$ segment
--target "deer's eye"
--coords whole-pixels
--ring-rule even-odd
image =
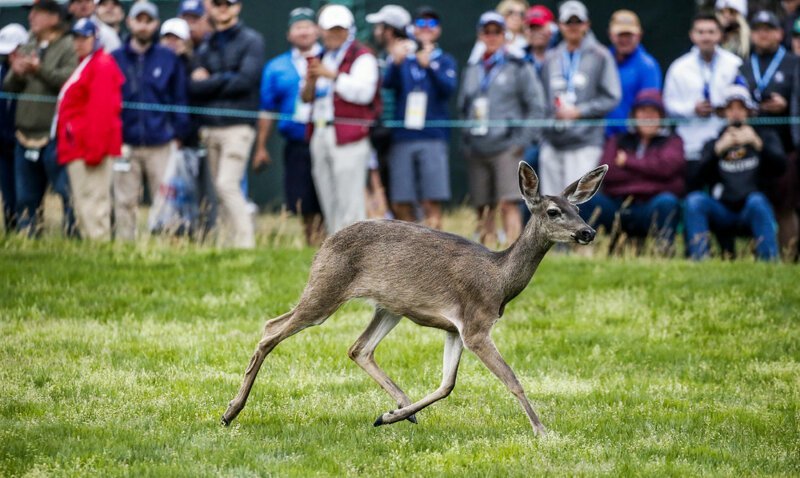
[[[559,210],[555,209],[549,209],[548,208],[547,213],[550,218],[557,218],[561,216],[561,212]]]

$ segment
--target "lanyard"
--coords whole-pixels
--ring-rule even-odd
[[[488,90],[489,86],[494,79],[500,72],[505,61],[505,52],[501,50],[496,53],[488,60],[491,66],[488,72],[486,70],[486,62],[481,62],[479,71],[480,75],[480,87],[481,93],[485,94]]]
[[[711,86],[714,81],[715,69],[717,57],[716,51],[710,62],[705,62],[698,52],[698,60],[700,68],[700,72],[703,80],[703,96],[706,101],[710,101]]]
[[[575,92],[574,78],[579,68],[580,64],[581,54],[577,49],[571,56],[566,49],[563,51],[562,66],[562,74],[567,83],[567,87],[566,88],[567,92]]]
[[[786,49],[781,45],[773,57],[763,76],[762,76],[758,59],[755,54],[750,54],[751,64],[758,94],[759,97],[769,84],[783,59],[786,53]]]

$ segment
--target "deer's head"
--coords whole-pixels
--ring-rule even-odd
[[[580,244],[588,244],[593,241],[596,233],[579,215],[577,206],[590,200],[598,190],[608,169],[608,165],[602,165],[592,170],[570,185],[558,196],[543,196],[539,194],[539,180],[533,169],[527,163],[519,162],[519,182],[520,190],[527,206],[538,223],[538,232],[551,242],[576,242]]]

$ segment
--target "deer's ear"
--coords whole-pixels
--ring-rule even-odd
[[[532,167],[525,162],[521,161],[519,164],[518,174],[520,191],[526,203],[531,207],[540,200],[539,191],[539,179]]]
[[[604,164],[587,173],[582,177],[570,185],[562,192],[562,196],[567,199],[570,203],[577,205],[584,203],[591,199],[599,189],[603,179],[608,169],[608,165]]]

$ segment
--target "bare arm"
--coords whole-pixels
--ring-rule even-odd
[[[260,171],[271,163],[271,159],[266,144],[274,128],[275,122],[275,118],[260,117],[258,121],[257,127],[256,146],[252,164],[253,170]]]
[[[316,78],[309,77],[306,78],[304,87],[301,93],[301,100],[306,103],[311,103],[315,100],[316,84]]]

